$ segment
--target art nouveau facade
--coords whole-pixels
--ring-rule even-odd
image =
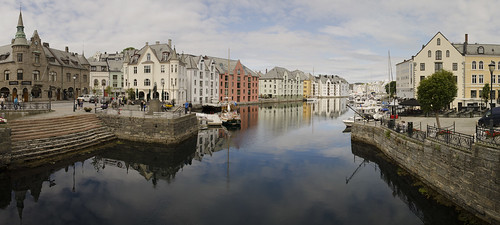
[[[89,78],[89,64],[85,57],[69,51],[67,46],[64,51],[51,48],[48,43],[42,43],[41,39],[36,29],[28,42],[24,31],[24,27],[21,12],[18,19],[17,32],[10,45],[0,46],[0,72],[3,74],[0,77],[0,92],[8,101],[12,101],[17,96],[24,101],[29,101],[48,100],[50,95],[53,100],[71,99],[75,96],[80,94],[89,92],[88,80]]]
[[[130,50],[125,52],[125,57],[123,67],[126,88],[133,88],[136,92],[136,98],[140,99],[149,100],[155,98],[181,103],[189,100],[188,97],[188,84],[186,64],[181,60],[184,56],[177,54],[175,48],[171,48],[171,42],[169,39],[169,44],[161,44],[157,42],[153,45],[146,44],[141,50]]]
[[[284,68],[279,67],[275,67],[259,78],[259,95],[266,97],[280,99],[290,99],[290,100],[303,98],[304,90],[303,83],[304,77],[301,77],[301,73],[297,71],[291,72]]]

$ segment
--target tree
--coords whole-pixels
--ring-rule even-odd
[[[135,92],[133,88],[130,88],[126,90],[126,94],[127,93],[130,100],[135,100]]]
[[[105,89],[105,95],[111,96],[112,90],[111,86],[107,86]]]
[[[394,97],[394,95],[396,92],[396,81],[391,81],[391,82],[385,85],[385,87],[386,93],[390,95],[390,97]]]
[[[489,83],[486,83],[483,88],[482,91],[480,98],[484,100],[486,106],[487,104],[488,106],[488,101],[490,97],[490,87]]]
[[[423,111],[426,112],[430,112],[431,111],[435,113],[437,125],[439,129],[441,128],[439,120],[439,111],[446,108],[455,98],[458,89],[452,72],[444,70],[439,70],[441,71],[436,72],[430,76],[421,81],[418,87],[417,96],[419,102]]]
[[[128,47],[124,49],[123,48],[122,53],[124,53],[129,50],[135,50],[135,48],[133,47]]]

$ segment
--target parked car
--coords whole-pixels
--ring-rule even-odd
[[[486,127],[490,125],[490,121],[492,120],[493,122],[493,126],[495,127],[500,126],[500,107],[495,107],[491,110],[488,110],[478,121],[478,125],[480,126],[484,126]]]
[[[98,103],[99,101],[97,96],[91,96],[89,99],[89,103]]]

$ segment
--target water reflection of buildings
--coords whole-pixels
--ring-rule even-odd
[[[225,147],[226,141],[225,141],[228,136],[228,131],[222,128],[214,128],[210,129],[200,130],[198,133],[197,145],[195,154],[194,159],[200,162],[205,155],[211,155],[215,152],[223,150]]]
[[[348,111],[347,104],[347,99],[345,98],[321,98],[315,103],[311,103],[313,104],[312,109],[313,114],[318,116],[332,118],[336,118]]]
[[[425,197],[418,191],[419,187],[412,184],[416,181],[411,177],[398,175],[398,171],[399,167],[393,164],[374,147],[362,143],[352,142],[351,145],[352,153],[364,159],[360,165],[372,162],[376,164],[375,170],[379,170],[381,179],[386,183],[393,192],[393,196],[396,196],[403,201],[414,214],[425,224],[462,224],[457,222],[458,214],[452,207],[447,207]]]

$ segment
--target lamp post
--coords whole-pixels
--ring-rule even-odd
[[[76,76],[73,76],[74,83],[73,90],[73,112],[75,112],[76,108],[76,102],[75,104],[76,100],[76,96],[75,98],[76,90]]]
[[[161,79],[162,89],[162,102],[165,100],[164,95],[164,88],[165,80],[163,79]]]
[[[493,111],[493,72],[495,69],[495,64],[492,60],[491,63],[488,65],[490,73],[490,126],[494,125],[493,124],[493,121],[491,115],[492,117]]]

